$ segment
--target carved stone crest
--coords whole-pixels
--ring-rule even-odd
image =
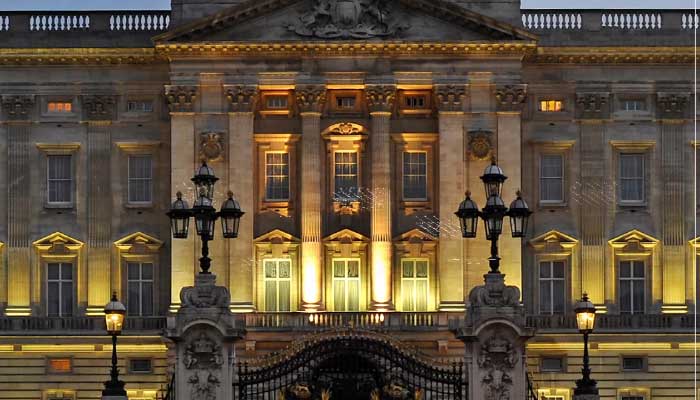
[[[197,308],[207,308],[211,307],[228,308],[230,301],[230,294],[227,288],[222,286],[215,286],[215,276],[211,274],[199,274],[196,278],[195,286],[183,287],[180,293],[181,306],[184,308],[190,307]]]
[[[314,0],[310,10],[303,14],[295,24],[289,25],[288,29],[301,36],[328,39],[362,39],[393,36],[403,30],[408,29],[409,25],[396,22],[391,14],[393,2],[385,0]]]
[[[520,289],[516,286],[505,285],[504,274],[489,273],[485,275],[485,284],[480,286],[474,287],[469,294],[469,300],[472,306],[506,306],[515,307],[519,305],[520,293]]]
[[[211,339],[203,332],[196,338],[190,341],[185,350],[184,359],[183,358],[184,364],[187,369],[220,369],[223,363],[223,358],[221,350],[221,346]]]
[[[211,371],[201,370],[196,372],[189,378],[188,382],[190,385],[190,400],[216,400],[216,390],[220,385],[220,381]]]
[[[224,151],[224,147],[223,134],[215,132],[206,132],[200,134],[199,158],[203,161],[208,162],[218,161],[223,159]]]
[[[482,130],[468,131],[468,150],[474,160],[485,160],[490,158],[493,148],[492,140],[493,132]]]
[[[492,337],[482,344],[477,361],[478,366],[485,372],[482,377],[481,382],[485,388],[484,393],[484,400],[510,400],[511,388],[513,383],[513,379],[510,372],[515,366],[518,361],[518,354],[511,343],[501,336]]]
[[[340,123],[329,133],[336,135],[350,135],[361,134],[361,129],[357,126],[351,123]]]

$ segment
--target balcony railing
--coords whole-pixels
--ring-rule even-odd
[[[594,10],[549,9],[545,10],[522,10],[521,17],[523,27],[530,30],[539,31],[558,31],[573,30],[614,32],[619,31],[657,31],[662,30],[692,32],[694,27],[698,26],[698,14],[690,10]]]
[[[693,315],[651,314],[629,315],[619,315],[603,314],[596,317],[596,331],[615,331],[632,330],[649,331],[692,330],[694,322]],[[531,315],[527,317],[527,325],[535,328],[540,331],[577,330],[576,319],[575,315]]]
[[[170,25],[170,11],[156,10],[152,11],[84,11],[76,12],[62,11],[4,12],[0,14],[0,32],[25,32],[29,33],[48,32],[54,32],[58,33],[71,31],[88,32],[134,32],[147,31],[153,34],[167,30]]]
[[[78,332],[83,333],[104,332],[105,328],[104,318],[100,317],[4,317],[0,319],[0,335],[8,333],[15,335],[29,334],[34,335],[40,335],[55,334],[58,332]],[[155,332],[160,332],[166,327],[166,319],[163,317],[127,317],[125,321],[123,332],[126,336],[132,332],[137,332],[141,333],[146,331]]]
[[[388,312],[323,312],[319,313],[261,313],[245,314],[246,329],[258,330],[277,329],[312,330],[346,327],[352,327],[366,329],[389,330],[414,330],[429,329],[434,330],[456,328],[463,318],[463,314],[453,313],[427,312],[408,312],[404,313]]]

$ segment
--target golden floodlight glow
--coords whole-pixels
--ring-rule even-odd
[[[390,281],[390,265],[391,243],[387,242],[372,242],[372,299],[378,309],[386,309],[391,300]]]
[[[305,306],[312,305],[320,304],[320,291],[319,282],[317,278],[319,274],[319,260],[315,258],[313,253],[311,254],[304,254],[302,264],[302,299]]]

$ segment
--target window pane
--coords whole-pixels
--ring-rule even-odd
[[[407,279],[402,281],[403,310],[406,311],[415,311],[414,304],[415,282],[416,281]]]
[[[334,197],[337,199],[348,199],[352,200],[357,198],[358,194],[357,158],[357,152],[335,152],[335,193]]]
[[[416,291],[415,289],[416,296],[416,306],[415,310],[420,312],[427,311],[428,284],[428,280],[416,280]]]
[[[134,282],[128,282],[127,305],[127,310],[129,315],[140,315],[140,304],[141,300],[140,297],[139,282],[138,281]]]
[[[48,316],[59,316],[59,282],[47,282],[47,310]]]
[[[403,195],[404,199],[427,199],[427,152],[403,152]]]
[[[553,283],[553,313],[564,313],[565,301],[565,280],[554,280]]]
[[[635,261],[633,262],[634,268],[634,277],[639,278],[643,278],[645,275],[644,266],[644,262],[642,261]]]
[[[279,311],[283,312],[287,312],[291,310],[290,305],[290,295],[291,283],[288,279],[287,281],[279,281]]]
[[[138,280],[140,277],[140,265],[137,263],[129,263],[127,264],[128,276],[128,280]]]
[[[355,260],[349,260],[347,263],[348,268],[347,272],[347,276],[350,277],[359,277],[359,261]]]
[[[291,262],[289,261],[279,261],[278,266],[278,277],[282,279],[290,278],[291,274]]]
[[[63,264],[60,264],[61,274],[61,279],[64,280],[72,280],[72,264],[65,263],[61,263]]]
[[[631,277],[631,262],[629,261],[622,261],[619,263],[620,267],[620,277]]]
[[[142,316],[149,316],[153,315],[153,282],[143,282],[142,285],[141,301],[142,305]]]
[[[47,192],[49,202],[71,202],[71,197],[72,178],[71,173],[71,155],[52,155],[47,158],[48,169],[47,174]]]
[[[289,200],[289,157],[288,153],[266,153],[266,200]]]
[[[403,262],[402,260],[403,272],[403,277],[414,277],[414,265],[413,261],[408,260],[404,260]]]
[[[644,311],[645,295],[644,280],[636,280],[632,282],[633,286],[633,300],[634,306],[633,313],[641,313]]]
[[[551,277],[551,263],[549,262],[541,262],[540,265],[540,278],[547,278]]]
[[[347,311],[359,311],[359,280],[349,280],[347,284],[348,290],[348,300]]]
[[[334,270],[334,277],[345,277],[345,262],[343,261],[335,261],[333,262]]]
[[[564,277],[565,271],[564,262],[560,261],[558,261],[552,263],[552,275],[554,278],[558,278],[563,279]]]
[[[56,280],[59,279],[59,275],[60,265],[56,263],[51,263],[47,264],[47,273],[48,279],[52,280]]]
[[[428,275],[428,265],[427,261],[423,260],[418,260],[420,261],[416,261],[416,277],[421,278],[426,278]]]
[[[345,311],[345,295],[346,297],[345,288],[345,281],[341,280],[334,280],[333,285],[334,303],[334,307],[335,311]]]
[[[139,155],[137,156],[129,156],[128,164],[128,181],[129,187],[128,189],[130,202],[151,202],[152,184],[152,156],[148,155]]]
[[[543,155],[541,159],[540,176],[541,196],[541,200],[548,201],[563,201],[563,159],[561,155]]]
[[[277,281],[266,281],[265,286],[265,305],[266,311],[277,311]]]
[[[628,280],[620,280],[620,312],[625,313],[631,313],[631,282]]]
[[[265,261],[264,264],[265,277],[268,278],[275,278],[277,277],[276,268],[276,262],[272,261]]]
[[[551,313],[551,287],[549,281],[540,281],[540,313],[547,314]]]
[[[620,169],[619,173],[620,181],[620,192],[621,200],[626,201],[644,201],[644,154],[620,154]]]
[[[72,282],[67,282],[63,281],[61,285],[61,316],[72,316],[73,299],[72,286]]]

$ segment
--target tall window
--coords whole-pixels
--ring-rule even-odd
[[[333,285],[334,307],[334,311],[359,311],[360,279],[360,259],[341,259],[337,258],[333,260]]]
[[[626,314],[634,314],[643,313],[645,308],[645,262],[637,260],[631,260],[629,261],[620,261],[619,266],[619,302],[620,312]]]
[[[403,152],[403,196],[404,200],[427,200],[427,152]]]
[[[266,161],[266,191],[265,197],[267,201],[285,201],[289,200],[289,153],[271,152],[265,153]]]
[[[338,200],[354,200],[358,198],[359,185],[358,176],[358,156],[357,152],[334,152],[334,177],[335,189],[334,198]]]
[[[47,177],[48,203],[53,204],[68,204],[72,203],[72,155],[47,155]]]
[[[264,259],[264,265],[265,311],[272,312],[286,312],[291,311],[290,305],[291,289],[291,260],[287,259]]]
[[[128,198],[130,203],[152,203],[152,155],[131,155],[128,160]]]
[[[66,317],[72,315],[73,307],[73,263],[47,263],[47,294],[46,298],[47,304],[47,313],[49,317]]]
[[[154,268],[152,263],[129,262],[127,265],[127,284],[128,288],[127,299],[127,310],[129,315],[144,316],[149,316],[153,315],[153,295],[154,273]]]
[[[428,289],[429,285],[428,270],[428,259],[401,259],[402,273],[402,289],[403,311],[427,311],[428,307]]]
[[[564,313],[565,309],[566,288],[565,281],[565,261],[546,261],[540,262],[539,281],[539,289],[540,297],[539,306],[541,314],[551,314]]]
[[[645,201],[645,171],[644,154],[620,154],[619,167],[620,201],[625,202],[640,203]]]
[[[544,203],[556,203],[563,202],[563,159],[562,155],[547,154],[549,155],[542,155],[540,167],[540,201]]]

